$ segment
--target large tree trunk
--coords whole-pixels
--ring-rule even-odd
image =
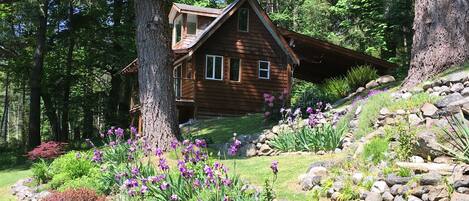
[[[404,84],[405,87],[411,87],[447,69],[452,66],[461,64],[465,61],[469,59],[469,3],[467,0],[415,0],[414,34],[411,61],[409,72]]]
[[[155,145],[163,149],[168,149],[172,139],[179,135],[176,113],[175,98],[173,87],[172,70],[172,64],[173,60],[172,55],[169,26],[167,12],[168,5],[172,1],[136,0],[135,3],[137,29],[136,34],[136,39],[139,64],[139,71],[138,73],[139,81],[140,103],[142,104],[143,128],[143,134]]]
[[[41,107],[40,100],[41,80],[44,62],[46,40],[47,24],[49,0],[43,0],[38,17],[38,22],[39,24],[37,32],[37,46],[35,50],[34,57],[34,65],[30,73],[30,104],[29,127],[29,147],[32,148],[38,146],[41,142],[40,130],[41,124]]]
[[[5,89],[4,100],[4,108],[1,123],[0,127],[1,129],[0,133],[4,134],[3,135],[3,141],[5,144],[9,144],[7,143],[8,133],[8,127],[9,109],[9,74],[7,71],[4,85]]]
[[[45,108],[45,112],[50,124],[53,136],[55,141],[59,141],[62,139],[60,131],[60,127],[59,120],[54,104],[50,95],[47,91],[43,90],[42,89],[41,96],[44,103]]]
[[[74,49],[75,41],[73,33],[73,25],[72,21],[73,13],[73,3],[71,0],[69,3],[69,11],[68,15],[69,25],[69,44],[67,55],[66,73],[65,76],[64,89],[63,104],[62,113],[61,130],[60,141],[64,142],[68,141],[69,135],[69,104],[70,100],[71,82],[71,73],[73,62],[73,53]]]

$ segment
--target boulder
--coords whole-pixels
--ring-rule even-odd
[[[414,188],[410,191],[411,196],[412,195],[418,197],[422,197],[422,195],[428,193],[429,191],[429,187],[427,186],[418,186]]]
[[[352,176],[352,180],[354,184],[358,184],[362,181],[364,177],[363,173],[357,172],[359,173],[354,173]]]
[[[408,199],[408,201],[423,201],[419,198],[414,196],[409,196]]]
[[[240,151],[241,156],[250,157],[256,156],[257,152],[257,150],[256,145],[252,144],[248,144],[246,145],[242,147],[241,146],[239,153]]]
[[[464,88],[464,87],[463,83],[457,83],[453,84],[450,88],[450,90],[453,92],[459,92],[463,90]]]
[[[406,199],[403,199],[405,198],[401,195],[396,197],[395,197],[394,201],[406,201]]]
[[[452,103],[460,100],[464,98],[461,94],[457,93],[452,93],[454,94],[449,95],[438,101],[437,102],[435,105],[439,108],[443,108],[446,107]]]
[[[397,185],[393,185],[390,189],[390,193],[395,196],[401,195],[405,194],[409,190],[408,187],[400,184],[395,184]]]
[[[365,85],[366,90],[367,89],[369,89],[379,86],[379,83],[377,81],[374,80],[369,82]]]
[[[433,161],[433,162],[443,164],[449,164],[453,163],[453,159],[451,157],[447,156],[442,156],[435,158]]]
[[[454,184],[453,182],[453,187],[456,189],[462,187],[469,187],[469,175],[463,175],[455,179]]]
[[[299,179],[299,183],[303,191],[307,191],[311,190],[314,186],[319,185],[321,181],[321,177],[319,176],[304,174],[305,175],[300,175]]]
[[[270,155],[273,151],[271,147],[270,146],[266,144],[262,144],[262,145],[259,150],[259,155],[261,155],[265,156]]]
[[[365,89],[364,87],[359,87],[356,91],[356,93],[360,93],[366,90]]]
[[[385,116],[389,115],[390,113],[389,109],[385,108],[382,108],[379,113],[380,115]]]
[[[416,126],[422,123],[423,121],[418,115],[414,114],[409,114],[408,119],[409,124],[412,126]]]
[[[463,90],[461,90],[460,94],[465,97],[469,96],[469,87],[464,88]]]
[[[464,114],[469,116],[469,103],[465,104],[461,107],[461,109]]]
[[[396,114],[399,115],[405,115],[406,113],[406,111],[402,109],[400,109],[396,111]]]
[[[412,93],[408,92],[403,94],[402,93],[402,97],[401,95],[402,99],[410,99],[408,98],[412,97]]]
[[[455,190],[459,193],[465,194],[469,194],[469,188],[467,187],[460,187]]]
[[[265,134],[265,135],[266,140],[270,140],[269,141],[274,139],[278,136],[273,132],[269,132]]]
[[[433,87],[432,86],[433,83],[429,81],[425,81],[422,86],[422,88],[425,90],[427,90]]]
[[[413,163],[424,163],[425,162],[423,158],[419,156],[412,156],[411,158],[410,156],[410,161]]]
[[[467,194],[463,194],[455,192],[456,193],[453,193],[451,197],[451,201],[469,201],[469,195]]]
[[[371,192],[367,193],[367,195],[365,201],[382,201],[383,199],[380,193],[374,192]]]
[[[469,74],[468,76],[467,72],[462,71],[460,72],[456,72],[451,74],[444,77],[444,83],[451,83],[462,82],[466,81],[469,77]]]
[[[439,173],[435,172],[431,172],[429,173],[428,173],[421,175],[420,182],[421,185],[435,185],[441,182],[442,181],[442,177]]]
[[[410,177],[402,177],[394,174],[390,174],[386,177],[385,181],[388,186],[392,186],[393,187],[397,185],[403,185],[408,183],[411,179]]]
[[[396,79],[392,76],[388,75],[386,75],[379,77],[376,81],[380,84],[384,84],[394,82],[395,80]]]
[[[446,199],[450,196],[449,195],[447,188],[444,186],[430,186],[429,189],[428,195],[428,199],[432,201]]]
[[[383,201],[392,201],[394,200],[394,196],[389,192],[384,192],[382,195]]]
[[[371,189],[371,192],[382,193],[386,192],[384,191],[389,191],[389,188],[385,181],[375,181]]]
[[[430,103],[425,103],[420,109],[422,112],[425,118],[426,117],[431,117],[435,116],[436,112],[437,114],[438,109],[437,107]]]
[[[417,141],[414,145],[415,154],[424,158],[435,158],[442,155],[441,148],[437,141],[437,137],[435,133],[433,131],[427,130],[423,130],[416,135]]]

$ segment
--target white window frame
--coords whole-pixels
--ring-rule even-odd
[[[258,78],[261,79],[266,79],[266,80],[270,79],[270,61],[260,60],[259,59],[258,66]],[[261,69],[261,63],[267,63],[268,65],[267,69]],[[263,71],[263,72],[267,71],[267,77],[261,77],[261,71]]]
[[[248,8],[240,8],[238,12],[238,26],[237,28],[239,32],[249,32],[249,25],[250,13]],[[241,12],[240,11],[242,10],[246,10],[247,12],[247,17],[246,21],[247,20],[246,24],[247,24],[246,30],[240,30],[240,16]]]
[[[217,55],[211,55],[207,54],[206,56],[206,60],[205,67],[206,65],[205,72],[205,79],[208,80],[216,80],[220,81],[223,80],[224,75],[224,60],[223,56]],[[221,78],[219,79],[218,80],[215,76],[216,69],[215,71],[216,64],[215,60],[217,59],[215,58],[221,58]],[[213,57],[214,58],[213,61],[212,66],[213,64],[212,73],[212,77],[208,77],[207,70],[208,72],[208,61],[209,57]]]

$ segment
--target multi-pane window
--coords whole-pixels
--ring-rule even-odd
[[[258,75],[260,79],[270,79],[270,62],[266,61],[259,61],[259,75]]]
[[[240,10],[239,8],[238,19],[238,30],[244,32],[248,32],[249,30],[249,10],[246,8],[241,8]]]
[[[213,80],[222,80],[223,78],[223,58],[222,56],[212,55],[207,55],[206,58],[206,79]]]
[[[182,37],[182,16],[180,16],[176,18],[174,22],[173,39],[173,45],[174,45],[180,41],[181,41]]]
[[[240,59],[236,58],[230,58],[230,80],[233,81],[240,81]]]
[[[196,15],[188,14],[187,21],[187,34],[193,35],[196,34],[197,30],[197,17]]]

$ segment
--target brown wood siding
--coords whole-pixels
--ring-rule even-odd
[[[238,14],[236,13],[219,28],[195,54],[196,64],[196,97],[197,115],[217,115],[240,114],[261,112],[263,107],[263,93],[279,93],[289,88],[289,69],[287,66],[286,56],[252,9],[251,9],[247,3],[241,7],[249,7],[249,32],[238,32]],[[207,54],[223,56],[223,81],[209,80],[205,80],[205,63]],[[230,58],[239,58],[241,62],[240,66],[241,80],[240,82],[229,81]],[[259,60],[270,61],[270,80],[258,79],[258,64]]]
[[[191,73],[191,65],[190,60],[183,65],[182,72],[182,99],[189,99],[193,100],[194,98],[194,82],[192,74],[193,74],[193,70]]]

